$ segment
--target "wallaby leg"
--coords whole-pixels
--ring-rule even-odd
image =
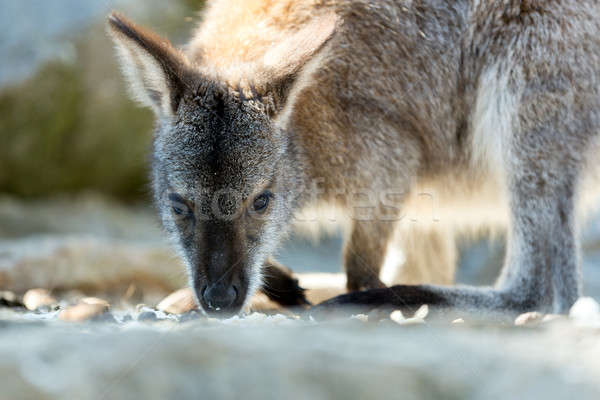
[[[587,141],[580,137],[576,146],[570,141],[570,147],[565,147],[565,135],[586,135],[573,130],[586,125],[570,122],[563,114],[552,109],[543,110],[545,118],[527,116],[527,112],[534,112],[540,105],[532,100],[520,109],[521,130],[506,138],[504,153],[505,176],[511,212],[511,222],[508,234],[507,252],[504,269],[495,288],[449,287],[426,285],[411,286],[402,285],[341,295],[318,305],[317,310],[329,310],[340,305],[350,305],[368,309],[381,307],[412,308],[421,304],[472,311],[492,311],[518,313],[535,310],[539,311],[565,313],[581,293],[578,248],[575,231],[575,206],[576,188]],[[534,121],[528,127],[523,121]]]
[[[383,307],[392,307],[411,310],[422,304],[444,308],[453,308],[469,311],[490,311],[520,313],[533,310],[562,313],[566,312],[579,296],[581,286],[579,277],[577,249],[573,223],[573,212],[574,190],[572,178],[549,182],[533,196],[530,191],[530,182],[540,183],[539,176],[525,173],[515,178],[512,199],[513,226],[509,232],[507,257],[501,279],[495,288],[447,287],[428,285],[399,285],[388,288],[376,289],[342,295],[316,306],[322,310],[343,305],[357,306],[369,309]]]
[[[347,277],[347,288],[349,292],[361,290],[386,287],[379,279],[379,273],[384,260],[388,242],[393,232],[394,226],[393,222],[389,221],[380,221],[375,219],[373,220],[354,220],[350,235],[345,244],[344,251],[344,264]]]
[[[511,293],[511,299],[516,304],[525,305],[531,309],[561,313],[567,312],[581,294],[581,285],[579,251],[576,232],[575,210],[576,188],[584,149],[565,149],[558,134],[552,127],[536,129],[515,138],[515,143],[512,147],[513,162],[509,182],[511,194],[512,227],[509,231],[507,247],[507,262],[496,287],[506,293]],[[534,148],[542,137],[546,139],[544,154],[536,153]]]
[[[297,280],[290,269],[271,259],[268,259],[263,266],[263,284],[261,290],[272,300],[284,306],[295,306],[310,305],[305,296],[304,289],[299,286]]]
[[[454,237],[450,232],[424,228],[412,227],[400,231],[398,240],[392,241],[390,245],[400,246],[405,258],[405,262],[398,269],[393,282],[404,284],[439,284],[448,285],[454,283],[458,255]]]

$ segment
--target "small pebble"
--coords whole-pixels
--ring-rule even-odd
[[[390,315],[390,319],[395,322],[398,323],[400,323],[405,320],[405,318],[403,314],[400,310],[394,310]]]
[[[575,303],[570,310],[569,317],[576,319],[587,319],[597,317],[600,313],[600,306],[593,298],[589,297],[580,297]]]
[[[423,305],[415,312],[413,318],[422,319],[424,320],[427,316],[429,311],[428,306],[427,304]]]
[[[100,314],[91,318],[91,320],[95,322],[112,323],[117,323],[118,321],[117,320],[112,313],[108,312],[107,312]]]
[[[158,318],[155,312],[151,311],[145,311],[141,313],[140,313],[137,318],[138,321],[145,321],[147,322],[156,321],[159,319]]]
[[[54,311],[58,311],[60,308],[60,306],[56,305],[45,305],[37,308],[35,311],[39,313],[49,313]]]
[[[368,322],[369,320],[369,319],[368,315],[364,314],[358,314],[356,315],[352,315],[351,318],[352,319],[358,320],[364,323]]]
[[[141,304],[137,304],[135,308],[136,312],[138,312],[139,313],[144,311],[145,310],[150,310],[150,309],[146,304],[140,303]]]
[[[543,314],[533,311],[535,312],[528,312],[521,314],[515,319],[514,324],[517,326],[522,326],[541,322],[543,317]]]
[[[396,323],[400,325],[415,325],[424,324],[425,322],[425,320],[424,319],[416,318],[408,318]]]
[[[106,312],[109,309],[103,305],[99,304],[92,304],[80,303],[69,307],[59,313],[59,319],[65,321],[69,321],[73,322],[82,321],[88,320],[98,316]]]
[[[201,313],[195,310],[193,310],[186,313],[180,314],[178,320],[178,322],[182,322],[180,323],[186,322],[200,318],[201,314]]]
[[[127,314],[122,317],[121,322],[124,323],[129,322],[133,320],[132,316],[129,314]]]
[[[571,308],[569,313],[569,317],[575,321],[578,325],[600,327],[600,305],[593,298],[589,297],[582,297],[576,301],[576,302]]]
[[[545,323],[551,322],[564,319],[567,318],[563,315],[557,314],[547,314],[542,318],[542,322]]]
[[[424,324],[425,322],[423,318],[414,317],[410,318],[405,318],[401,311],[399,310],[394,310],[390,315],[390,319],[396,323],[396,324],[403,325],[411,325]],[[420,314],[421,315],[426,314],[423,310],[422,310]],[[417,313],[414,314],[417,315]]]
[[[23,298],[23,303],[27,309],[33,311],[43,306],[50,306],[57,303],[57,300],[51,296],[49,291],[45,289],[39,288],[34,288],[36,289],[31,289],[26,292]]]
[[[90,304],[95,305],[95,304],[104,306],[106,309],[110,308],[110,304],[105,300],[100,298],[94,297],[86,297],[82,299],[81,298],[81,303]]]
[[[172,293],[165,298],[157,305],[157,309],[164,312],[174,314],[183,314],[197,308],[193,292],[190,288],[184,288],[176,291]]]
[[[458,318],[454,320],[453,319],[452,324],[464,324],[464,322],[465,322],[463,318]]]

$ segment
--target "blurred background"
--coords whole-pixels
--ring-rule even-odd
[[[178,45],[186,43],[199,19],[200,0],[116,0],[92,1],[70,0],[0,0],[0,154],[0,288],[21,292],[33,287],[47,287],[57,291],[108,291],[134,302],[152,302],[185,283],[184,271],[163,240],[150,202],[147,163],[152,133],[153,117],[150,111],[140,108],[128,99],[110,42],[105,33],[105,16],[114,8],[165,36]],[[311,271],[340,272],[341,238],[334,232],[317,243],[294,235],[280,253],[280,260],[298,272]],[[494,241],[466,239],[460,243],[461,257],[457,281],[464,283],[490,284],[496,275],[503,256],[502,237]],[[600,297],[600,221],[597,217],[586,226],[584,237],[586,293]]]

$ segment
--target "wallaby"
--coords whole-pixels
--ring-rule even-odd
[[[600,147],[600,4],[590,0],[455,0],[218,0],[209,3],[200,26],[184,51],[117,14],[109,16],[109,29],[134,96],[157,115],[152,172],[154,193],[163,224],[189,268],[190,283],[204,312],[227,314],[237,313],[261,285],[272,297],[288,304],[303,303],[303,295],[288,271],[270,258],[300,210],[326,203],[348,214],[350,225],[343,252],[349,292],[317,306],[322,310],[343,305],[410,308],[421,304],[470,311],[519,313],[533,311],[565,313],[582,292],[578,228],[585,211],[598,200],[600,167],[597,158]],[[465,227],[493,225],[506,227],[507,249],[502,274],[494,287],[459,287],[428,285],[385,286],[378,277],[391,237],[406,221],[407,211],[431,200],[440,208],[438,221],[418,221],[401,233],[421,232],[413,240],[419,249],[432,231],[456,232]]]

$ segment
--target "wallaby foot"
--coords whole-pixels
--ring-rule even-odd
[[[397,285],[387,288],[375,289],[345,294],[329,299],[310,309],[309,314],[317,318],[323,318],[338,315],[349,315],[359,313],[368,313],[374,310],[386,309],[390,311],[398,309],[410,315],[426,303],[434,313],[447,312],[453,314],[484,314],[488,316],[505,316],[511,319],[524,312],[538,309],[539,305],[534,298],[512,293],[504,290],[488,288],[462,287],[448,287],[428,285]]]
[[[284,306],[307,306],[311,305],[305,297],[305,290],[299,286],[298,281],[293,275],[291,270],[273,260],[268,260],[263,267],[263,284],[261,290],[268,296],[270,300],[274,301]]]

